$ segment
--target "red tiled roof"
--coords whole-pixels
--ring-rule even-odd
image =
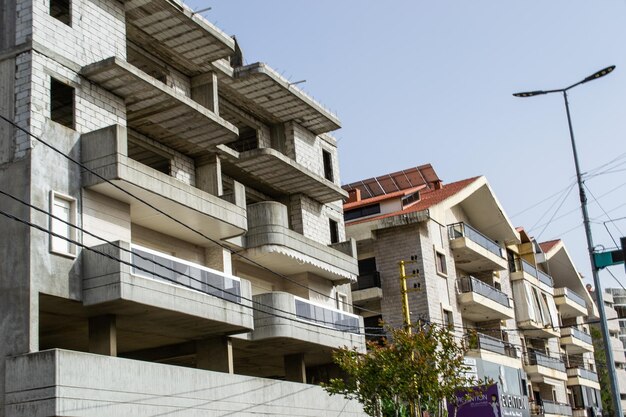
[[[390,213],[354,220],[356,221],[346,222],[346,226],[372,221],[408,213],[423,211],[430,207],[439,203],[461,191],[480,177],[474,177],[444,185],[443,185],[441,189],[429,189],[421,192],[421,199],[414,204],[402,210]],[[360,201],[363,202],[371,202],[372,198]]]
[[[373,204],[382,201],[399,197],[404,196],[423,189],[427,187],[424,183],[422,185],[386,194],[349,203],[344,203],[344,210],[347,210],[358,207]]]
[[[561,239],[557,239],[553,240],[540,243],[539,244],[540,247],[544,253],[547,253],[548,252],[553,248],[560,242],[561,242]]]

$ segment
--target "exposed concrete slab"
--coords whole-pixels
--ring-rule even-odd
[[[184,223],[215,240],[222,240],[243,234],[247,228],[246,212],[239,200],[235,204],[182,182],[132,159],[127,156],[127,133],[125,127],[116,125],[82,135],[81,140],[82,163],[107,180],[127,191],[138,196],[176,218],[184,219]],[[210,241],[133,198],[90,172],[84,171],[82,175],[83,186],[129,204],[131,208],[131,222],[202,246],[211,245]]]
[[[249,417],[286,415],[296,417],[366,417],[358,402],[345,400],[342,396],[330,396],[317,386],[187,368],[63,350],[49,350],[16,357],[9,359],[5,377],[7,381],[6,406],[6,417],[47,417],[56,415],[69,417],[132,416],[143,417],[159,415],[166,412],[183,417],[222,417],[226,416]]]
[[[228,93],[228,98],[240,107],[271,123],[282,123],[294,120],[315,134],[320,134],[335,130],[341,127],[338,117],[295,86],[267,65],[263,63],[256,63],[234,69],[224,60],[214,62],[221,87]]]
[[[116,57],[111,58],[86,66],[81,70],[81,74],[104,88],[125,99],[127,108],[128,126],[183,153],[193,156],[214,148],[214,146],[236,140],[239,133],[236,127],[210,110],[169,86],[155,79],[127,62]]]

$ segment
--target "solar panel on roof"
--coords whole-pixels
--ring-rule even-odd
[[[430,164],[424,165],[380,176],[371,178],[345,185],[342,187],[346,190],[357,188],[361,190],[361,194],[363,199],[375,197],[410,188],[439,181],[439,178]]]

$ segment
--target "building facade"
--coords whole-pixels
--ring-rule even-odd
[[[263,63],[245,65],[238,43],[180,2],[168,0],[127,1],[109,0],[1,0],[0,5],[0,114],[10,121],[0,123],[1,242],[0,309],[0,416],[187,415],[355,415],[363,415],[359,404],[327,395],[316,383],[332,375],[331,349],[346,345],[364,350],[363,320],[351,311],[350,285],[359,274],[354,243],[345,238],[341,200],[348,195],[340,186],[336,141],[329,133],[340,127],[339,119]]]
[[[345,185],[350,195],[344,207],[347,235],[357,241],[359,264],[359,279],[352,287],[354,304],[361,308],[368,334],[382,320],[390,326],[403,325],[399,262],[404,261],[408,276],[409,302],[412,318],[450,327],[470,344],[465,363],[478,378],[486,377],[496,382],[503,399],[501,405],[510,415],[587,416],[590,410],[595,416],[599,408],[597,376],[593,373],[593,349],[584,319],[591,311],[593,305],[561,242],[547,242],[543,248],[521,230],[513,227],[484,177],[476,177],[444,185],[429,164]]]

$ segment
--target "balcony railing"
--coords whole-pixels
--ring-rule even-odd
[[[304,298],[294,297],[296,316],[298,319],[314,323],[318,325],[335,329],[341,331],[354,333],[358,333],[360,329],[359,322],[359,316],[339,310],[315,304]]]
[[[479,294],[507,307],[511,307],[510,300],[506,293],[503,292],[490,285],[483,282],[471,276],[466,276],[459,279],[459,289],[461,293],[473,292]]]
[[[566,372],[565,363],[559,359],[551,357],[545,354],[535,351],[530,351],[528,354],[528,364],[531,365],[543,366],[546,367],[563,372]]]
[[[574,302],[584,308],[586,308],[587,307],[586,302],[583,297],[579,295],[573,291],[567,288],[559,288],[555,290],[555,297],[558,296],[562,295],[566,298]]]
[[[499,339],[481,333],[477,333],[476,343],[476,348],[499,354],[508,356],[514,358],[518,358],[517,351],[514,345]]]
[[[353,283],[351,286],[352,291],[356,291],[371,288],[381,288],[380,272],[375,271],[370,273],[366,274],[359,275],[356,283]]]
[[[553,286],[553,280],[551,276],[539,270],[534,266],[528,262],[522,259],[517,259],[514,263],[515,271],[511,272],[519,271],[521,270],[539,279],[539,281],[551,287]]]
[[[596,382],[598,382],[598,377],[597,373],[585,368],[573,367],[569,368],[567,368],[567,376],[570,377],[579,377]]]
[[[569,334],[573,337],[582,341],[589,344],[593,344],[591,335],[584,332],[574,327],[569,327],[571,328],[566,328],[562,329],[562,332],[561,337],[565,337]]]
[[[462,237],[466,237],[477,244],[499,257],[503,257],[502,252],[502,248],[496,243],[472,227],[464,223],[456,223],[448,226],[449,239],[451,240]]]
[[[241,302],[241,283],[239,278],[227,275],[218,271],[155,251],[135,245],[131,245],[132,254],[131,261],[133,265],[131,272],[135,275],[151,278],[156,280],[169,282],[191,288],[216,297],[237,303]]]
[[[568,404],[559,403],[548,401],[542,401],[542,405],[543,413],[541,414],[550,414],[564,416],[572,416],[572,407]]]

